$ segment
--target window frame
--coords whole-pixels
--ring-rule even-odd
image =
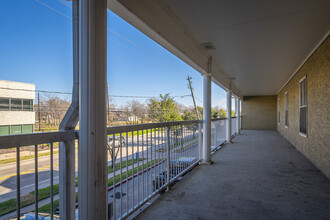
[[[23,100],[18,98],[10,98],[10,111],[23,111]],[[13,99],[15,101],[20,101],[20,109],[18,109],[18,105],[16,106],[15,104],[15,109],[13,109],[13,104],[12,103]]]
[[[34,111],[33,100],[31,99],[22,99],[22,107],[23,111]],[[29,101],[30,102],[29,105],[24,105],[24,101]],[[26,108],[26,106],[29,106],[29,108]]]
[[[285,128],[288,128],[289,126],[289,120],[288,115],[289,117],[288,112],[288,91],[286,91],[285,94],[285,109],[284,120],[285,118],[284,122]]]
[[[279,126],[280,124],[280,98],[278,98],[278,112],[277,110],[278,116],[277,114],[278,119],[277,121]]]
[[[8,109],[4,109],[5,108],[1,109],[3,108],[0,108],[0,111],[11,111],[10,102],[10,98],[2,97],[0,97],[0,99],[6,100],[4,99],[8,100]]]
[[[300,79],[298,84],[299,88],[299,135],[303,137],[307,138],[307,130],[308,126],[307,125],[308,111],[308,107],[307,90],[307,78],[305,75],[304,77]],[[300,128],[301,120],[301,108],[306,108],[306,113],[305,117],[306,123],[306,133],[301,132]],[[302,92],[301,83],[305,80],[304,94],[302,94]],[[305,103],[304,104],[306,105],[302,105],[302,98],[304,98]],[[306,95],[303,97],[301,96]]]

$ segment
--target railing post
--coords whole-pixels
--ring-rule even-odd
[[[64,142],[60,142],[59,149],[59,194],[60,204],[59,208],[60,212],[60,219],[75,219],[75,204],[76,200],[75,195],[75,140],[71,140]]]
[[[236,97],[236,110],[237,114],[236,125],[236,131],[238,135],[240,132],[240,125],[239,127],[240,123],[240,101],[238,97]]]
[[[202,157],[203,142],[202,127],[202,122],[201,122],[198,124],[199,128],[198,126],[199,132],[199,141],[198,139],[199,147],[199,158],[201,161]]]
[[[215,133],[215,138],[214,136],[215,142],[215,147],[217,147],[217,131],[218,133],[217,127],[218,121],[214,121]]]
[[[227,90],[227,120],[226,135],[226,139],[227,143],[231,143],[231,97],[232,95],[230,90]]]
[[[167,190],[169,190],[170,186],[170,172],[171,174],[170,167],[170,161],[171,163],[170,159],[171,161],[170,154],[170,149],[171,151],[170,146],[170,127],[167,127],[167,146],[166,144],[167,150]]]

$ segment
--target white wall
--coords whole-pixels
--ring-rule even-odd
[[[11,98],[30,99],[35,99],[35,85],[33,84],[25,83],[10,81],[0,80],[0,97],[3,98]],[[22,91],[23,90],[34,90],[32,91]],[[20,91],[21,90],[11,90],[14,89],[23,89]],[[8,89],[2,89],[4,88],[10,88]]]
[[[35,122],[35,112],[31,111],[0,111],[0,126],[3,125],[13,125],[30,124],[34,124]]]

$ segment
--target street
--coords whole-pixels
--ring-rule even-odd
[[[152,178],[166,170],[166,164],[164,158],[166,158],[166,153],[160,150],[163,145],[159,145],[153,145],[153,147],[145,148],[142,151],[140,146],[139,149],[139,158],[145,158],[145,159],[134,164],[134,168],[145,166],[149,162],[155,164],[156,167],[150,166],[143,172],[140,171],[139,175],[135,173],[135,177],[128,181],[128,184],[124,181],[115,188],[115,196],[116,198],[114,204],[116,204],[117,216],[119,216],[121,212],[126,212],[127,208],[132,209],[133,197],[134,194],[134,203],[135,205],[143,200],[142,195],[145,198],[153,192],[153,187]],[[191,140],[182,146],[171,149],[171,160],[177,160],[181,157],[194,157],[198,158],[199,150],[196,143],[196,139]],[[26,177],[29,182],[20,189],[29,193],[29,188],[34,189],[33,179],[34,181],[34,174],[31,172],[30,177]],[[40,181],[38,182],[44,186],[49,186],[49,171],[43,171],[45,172],[39,172],[39,177],[45,178],[44,182]],[[34,204],[25,207],[20,210],[24,213],[34,210]],[[110,189],[108,194],[109,196],[109,202],[114,200],[113,195],[114,190]],[[39,202],[39,207],[40,207],[50,202],[49,198]],[[120,170],[118,170],[114,173],[109,173],[108,178],[120,175]],[[10,195],[15,197],[17,195],[14,188],[10,193],[6,193],[5,196],[9,197]],[[122,173],[132,170],[133,166],[132,165],[122,169]],[[16,212],[13,212],[1,217],[7,217],[14,216]],[[58,183],[58,168],[56,172],[57,176],[54,179],[54,183]],[[128,159],[132,160],[132,154],[128,154]],[[122,162],[127,159],[126,155],[122,157]],[[58,195],[54,195],[54,200],[58,199]],[[120,159],[116,159],[116,163],[120,162]],[[127,149],[123,148],[122,153]],[[133,153],[133,160],[136,159]],[[31,163],[31,161],[27,161],[27,163]],[[47,166],[47,162],[43,165]],[[16,186],[14,181],[13,185]],[[75,190],[78,190],[77,186]]]

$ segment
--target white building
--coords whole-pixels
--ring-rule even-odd
[[[0,80],[0,135],[5,135],[27,133],[33,133],[33,128],[35,121],[35,114],[33,110],[33,104],[35,97],[35,84],[24,83],[11,81]]]

